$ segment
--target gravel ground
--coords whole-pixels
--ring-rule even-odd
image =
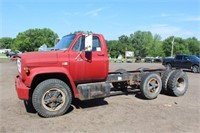
[[[181,97],[174,97],[160,94],[157,99],[151,100],[145,100],[141,99],[135,94],[111,96],[102,100],[94,100],[81,102],[77,100],[71,107],[68,113],[62,116],[53,118],[42,118],[33,112],[27,112],[23,102],[17,98],[17,95],[15,89],[14,78],[17,74],[16,62],[4,61],[0,63],[0,130],[1,133],[110,133],[150,133],[183,133],[181,132],[190,133],[196,133],[200,132],[200,82],[199,83],[200,74],[194,74],[190,72],[187,72],[189,79],[189,88],[185,95]],[[128,70],[134,70],[140,67],[151,68],[163,68],[162,64],[140,63],[111,63],[110,70],[115,70],[120,68],[124,68]]]

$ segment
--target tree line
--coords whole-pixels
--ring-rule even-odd
[[[41,29],[35,28],[37,29],[29,29],[23,32],[18,33],[16,37],[16,38],[5,37],[1,38],[0,39],[0,48],[12,49],[11,50],[13,51],[18,50],[23,52],[26,51],[28,52],[33,51],[38,51],[38,48],[44,44],[45,44],[49,47],[53,47],[55,42],[56,38],[58,38],[58,35],[52,31],[52,30],[48,28]]]
[[[137,31],[132,34],[129,35],[131,36],[122,35],[116,40],[107,41],[107,43],[109,51],[110,56],[115,58],[120,54],[124,55],[126,50],[127,51],[134,51],[135,55],[135,56],[139,56],[143,57],[150,56],[154,57],[161,56],[159,57],[171,56],[172,44],[173,42],[173,55],[178,54],[186,54],[199,55],[200,53],[200,41],[196,38],[194,37],[185,39],[178,37],[171,36],[162,41],[161,36],[157,34],[153,35],[151,32],[147,31]],[[171,41],[175,40],[174,41],[174,42]]]
[[[165,39],[166,40],[161,40],[161,36],[157,34],[153,35],[150,31],[137,31],[128,36],[126,35],[122,35],[117,39],[119,40],[107,40],[107,44],[109,52],[110,57],[115,58],[120,54],[123,55],[125,54],[125,51],[134,51],[136,57],[137,56],[145,57],[148,56],[154,56],[152,57],[161,56],[159,57],[171,56],[172,44],[172,40],[174,40],[173,45],[173,53],[176,54],[186,54],[199,55],[200,53],[200,42],[197,38],[193,37],[185,39],[178,37],[171,36]],[[1,50],[3,48],[12,49],[12,51],[18,50],[23,52],[25,51],[29,52],[30,51],[37,51],[40,46],[44,44],[45,44],[49,47],[53,47],[55,45],[55,41],[58,37],[58,36],[55,32],[48,28],[39,29],[37,28],[35,29],[29,29],[23,32],[18,33],[18,35],[14,38],[6,37],[0,38],[0,46]],[[76,33],[77,31],[73,32]]]

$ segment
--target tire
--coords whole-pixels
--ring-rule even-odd
[[[121,81],[117,82],[114,82],[112,83],[113,87],[117,89],[122,90],[122,91],[127,89],[128,85],[126,81]],[[126,70],[124,69],[119,69],[114,72],[118,72],[123,75],[128,74]]]
[[[170,76],[174,71],[175,70],[168,70],[164,71],[164,72],[161,79],[162,81],[162,89],[166,91],[167,91],[167,86],[168,80]]]
[[[181,70],[175,70],[171,75],[169,78],[167,85],[168,92],[173,95],[179,97],[177,96],[181,96],[185,94],[188,88],[188,78],[186,74],[186,73]]]
[[[57,79],[49,79],[40,83],[35,89],[33,93],[32,100],[33,105],[38,114],[44,117],[53,117],[63,115],[69,108],[71,104],[72,100],[72,94],[70,89],[68,85],[62,81]]]
[[[200,71],[199,66],[195,65],[193,66],[192,67],[192,72],[195,73],[199,73]]]
[[[157,98],[157,97],[160,93],[161,92],[162,84],[161,79],[159,75],[155,73],[147,73],[143,75],[141,81],[140,85],[140,89],[142,93],[142,96],[147,99],[151,99],[149,100],[153,99]]]
[[[165,67],[166,67],[167,71],[169,69],[172,69],[172,67],[170,63],[167,63]]]

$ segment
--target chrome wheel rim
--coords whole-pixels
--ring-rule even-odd
[[[149,86],[147,86],[148,92],[153,93],[157,93],[159,90],[159,83],[157,79],[153,78],[151,79],[150,79],[147,85]]]

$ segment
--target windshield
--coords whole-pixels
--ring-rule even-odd
[[[54,49],[64,50],[69,48],[69,47],[73,41],[76,35],[74,34],[70,34],[72,35],[67,35],[62,38],[55,46]]]
[[[193,55],[190,57],[192,60],[199,60],[199,58],[197,56]]]

